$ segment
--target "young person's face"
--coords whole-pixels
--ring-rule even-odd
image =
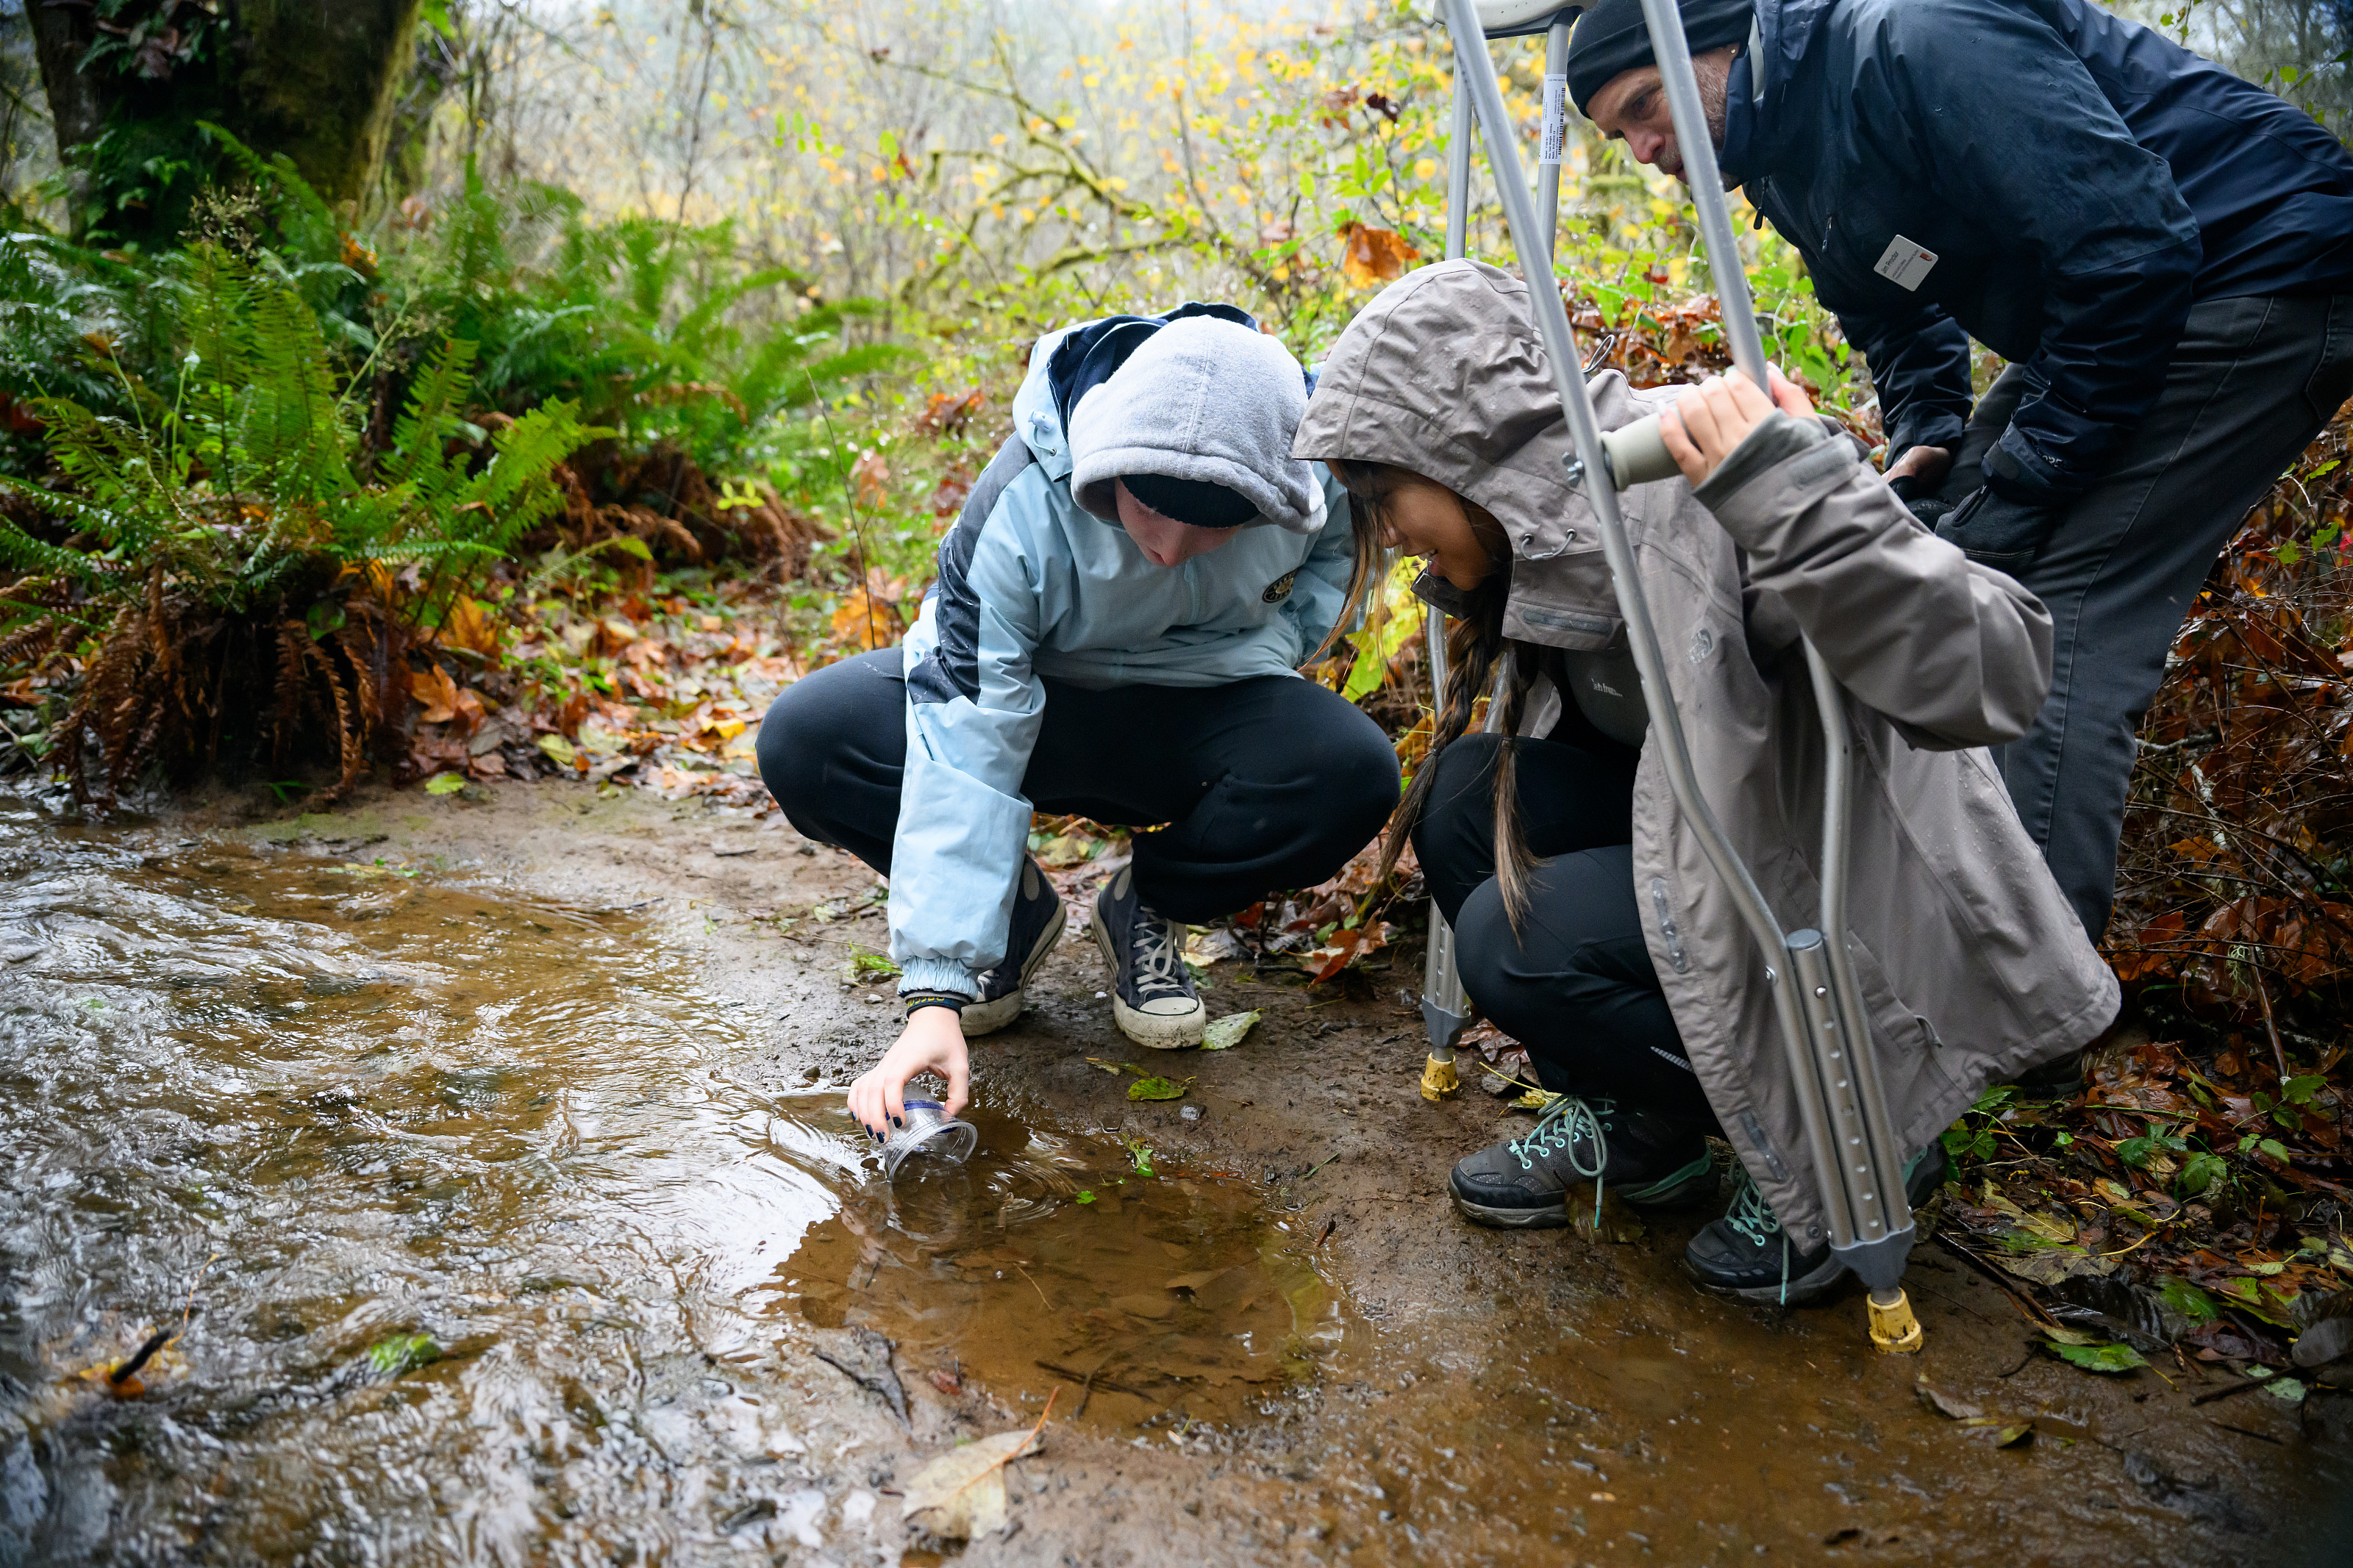
[[[1471,506],[1449,488],[1418,475],[1398,474],[1380,507],[1384,545],[1421,558],[1454,588],[1467,592],[1478,586],[1493,569],[1493,561],[1473,521]]]
[[[1161,567],[1176,567],[1195,557],[1213,552],[1229,542],[1239,530],[1201,527],[1176,521],[1156,511],[1134,497],[1121,479],[1114,481],[1118,516],[1126,532],[1146,557]]]

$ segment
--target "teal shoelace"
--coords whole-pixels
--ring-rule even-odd
[[[1507,1148],[1525,1170],[1533,1170],[1535,1159],[1566,1150],[1573,1172],[1592,1180],[1596,1188],[1595,1224],[1599,1224],[1603,1187],[1602,1173],[1608,1163],[1607,1139],[1599,1117],[1616,1113],[1614,1100],[1605,1099],[1590,1102],[1576,1096],[1556,1096],[1529,1133],[1509,1142]],[[1579,1138],[1585,1141],[1592,1152],[1590,1167],[1574,1152]]]
[[[1788,1235],[1769,1205],[1766,1202],[1745,1164],[1736,1162],[1735,1168],[1739,1185],[1725,1216],[1729,1227],[1761,1248],[1778,1236],[1781,1243],[1782,1259],[1779,1304],[1786,1305],[1790,1260]]]

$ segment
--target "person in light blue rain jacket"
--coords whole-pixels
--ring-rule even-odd
[[[891,880],[890,929],[908,1020],[898,1042],[850,1090],[850,1110],[878,1132],[901,1116],[908,1079],[929,1069],[945,1079],[950,1115],[969,1098],[965,1038],[1005,1027],[1022,1011],[1028,984],[1065,929],[1060,900],[1025,849],[1033,809],[1137,827],[1132,858],[1094,897],[1091,930],[1113,973],[1108,994],[1116,1026],[1141,1045],[1169,1049],[1198,1044],[1207,1016],[1182,959],[1184,927],[1235,912],[1270,891],[1323,881],[1374,837],[1398,800],[1398,764],[1380,728],[1341,696],[1300,677],[1376,563],[1378,543],[1354,528],[1346,495],[1320,465],[1289,456],[1310,384],[1299,363],[1239,308],[1191,303],[1160,317],[1117,316],[1074,325],[1039,340],[1013,406],[1013,431],[976,483],[938,554],[938,576],[904,645],[828,665],[780,694],[757,737],[763,779],[798,831],[850,851]]]

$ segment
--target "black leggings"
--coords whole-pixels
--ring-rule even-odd
[[[1413,840],[1429,888],[1456,931],[1458,966],[1466,990],[1483,1016],[1527,1047],[1538,1081],[1556,1092],[1613,1098],[1713,1131],[1714,1114],[1688,1060],[1650,959],[1632,885],[1630,811],[1635,753],[1629,748],[1469,734],[1446,748]],[[1518,811],[1530,851],[1542,858],[1528,879],[1529,906],[1516,933],[1507,920],[1493,869],[1493,772],[1504,745],[1514,747]]]
[[[1237,911],[1271,891],[1314,885],[1334,875],[1374,837],[1398,799],[1396,753],[1377,723],[1340,696],[1308,680],[1272,675],[1204,689],[1130,685],[1092,689],[1047,679],[1043,718],[1020,788],[1038,810],[1128,826],[1166,825],[1133,840],[1137,896],[1150,908],[1178,921],[1199,924]],[[814,672],[783,690],[765,719],[755,744],[762,778],[795,827],[807,837],[846,848],[888,877],[908,737],[899,648],[860,655]]]

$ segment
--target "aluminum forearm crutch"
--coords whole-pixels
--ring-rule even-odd
[[[1915,1234],[1903,1181],[1904,1154],[1892,1131],[1844,934],[1852,740],[1838,684],[1809,639],[1805,655],[1826,743],[1820,926],[1785,932],[1713,814],[1693,764],[1615,490],[1634,477],[1613,466],[1583,379],[1570,321],[1548,270],[1530,264],[1549,248],[1522,181],[1500,89],[1485,52],[1472,0],[1440,0],[1454,46],[1458,87],[1467,81],[1529,290],[1533,312],[1573,438],[1572,472],[1593,509],[1649,710],[1651,733],[1679,807],[1762,952],[1834,1253],[1868,1288],[1873,1340],[1885,1350],[1915,1351],[1923,1335],[1899,1283]],[[1767,384],[1765,358],[1675,0],[1641,0],[1736,365],[1762,389]]]
[[[1537,194],[1547,258],[1556,234],[1561,158],[1566,138],[1566,59],[1571,25],[1580,6],[1559,7],[1556,0],[1482,0],[1476,7],[1482,39],[1542,34],[1546,36],[1545,98]],[[1459,976],[1453,931],[1432,898],[1429,911],[1429,938],[1421,1006],[1430,1048],[1420,1084],[1423,1098],[1435,1101],[1452,1094],[1461,1085],[1454,1047],[1469,1024],[1469,1004]],[[1474,119],[1459,71],[1453,99],[1449,151],[1445,257],[1452,260],[1466,253]],[[1432,606],[1425,611],[1427,658],[1431,675],[1433,727],[1446,702],[1445,615]],[[1498,668],[1483,730],[1500,730],[1509,661]]]

